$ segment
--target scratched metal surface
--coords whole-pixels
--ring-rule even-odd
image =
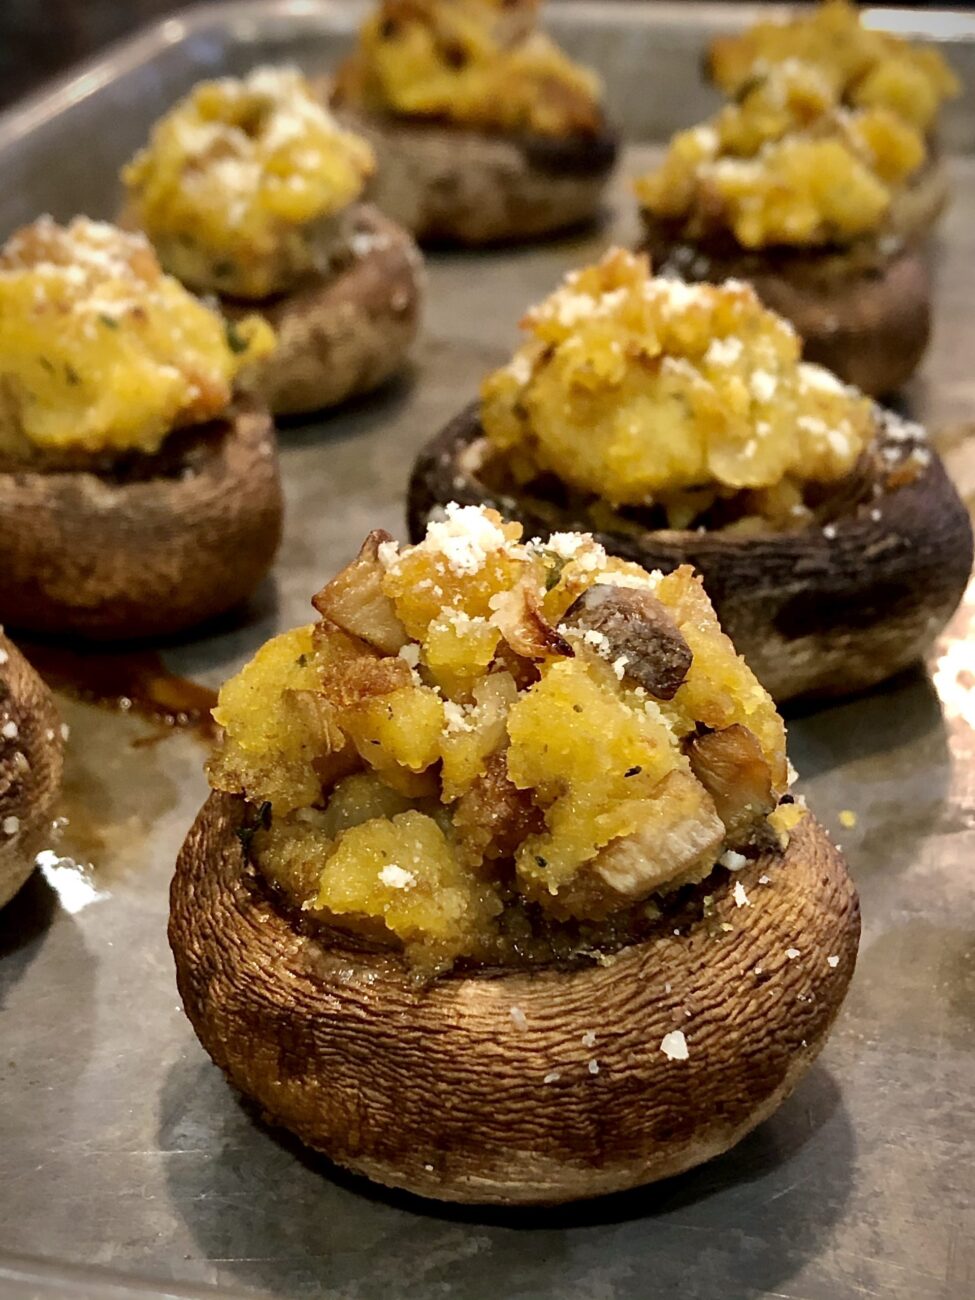
[[[957,1299],[975,1294],[975,1101],[975,927],[971,866],[975,848],[975,591],[929,665],[866,698],[793,718],[790,743],[804,793],[843,844],[863,899],[864,937],[853,989],[823,1058],[778,1113],[727,1157],[662,1186],[558,1212],[482,1213],[408,1201],[348,1180],[257,1124],[202,1053],[179,1007],[165,935],[168,881],[177,847],[204,794],[202,743],[187,733],[135,748],[150,724],[63,701],[72,734],[63,811],[68,821],[48,866],[0,916],[0,1296],[96,1298],[201,1294],[209,1286],[281,1297],[320,1295],[335,1300],[497,1299],[607,1300],[656,1296],[833,1300],[864,1296]],[[632,240],[636,221],[621,177],[607,227],[586,237],[500,254],[439,256],[431,262],[428,324],[410,376],[372,399],[281,437],[289,521],[277,570],[248,611],[218,631],[166,651],[172,669],[216,685],[275,630],[309,617],[308,597],[376,524],[402,535],[402,494],[413,452],[472,393],[483,371],[506,355],[521,308],[612,239]],[[221,19],[173,26],[21,116],[0,121],[0,159],[7,182],[0,197],[0,224],[7,227],[41,207],[111,213],[113,170],[156,113],[196,75],[296,51],[308,67],[327,65],[351,24],[347,7],[224,5]],[[975,161],[952,160],[957,195],[937,251],[938,306],[935,343],[909,401],[935,427],[970,418],[975,405],[971,300],[975,284]],[[622,77],[673,75],[676,48],[689,81],[704,31],[726,13],[681,7],[683,44],[666,6],[660,17],[612,6],[562,8],[559,19],[594,58],[618,60],[613,92],[626,107]],[[975,489],[975,461],[965,440],[949,437],[950,462],[967,489]],[[648,162],[654,147],[634,144],[623,159],[623,178]],[[706,96],[697,89],[680,111],[691,118]],[[856,827],[839,831],[841,809],[856,811]],[[644,106],[634,134],[652,135]]]

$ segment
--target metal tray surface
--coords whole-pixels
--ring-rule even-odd
[[[975,1293],[975,1101],[975,921],[971,869],[975,840],[975,589],[928,666],[860,699],[792,716],[789,737],[803,792],[843,844],[862,895],[864,930],[859,969],[836,1030],[821,1059],[777,1114],[727,1156],[667,1184],[558,1211],[452,1209],[385,1193],[336,1172],[256,1122],[201,1051],[179,1006],[165,934],[168,884],[176,851],[205,793],[202,743],[186,731],[133,747],[156,734],[148,722],[62,699],[72,731],[63,811],[69,822],[22,894],[0,916],[0,1296],[96,1298],[256,1293],[346,1300],[497,1299],[598,1300],[658,1296],[832,1300],[866,1296],[960,1300]],[[171,669],[216,686],[276,630],[310,618],[309,596],[376,525],[403,535],[402,495],[413,453],[474,391],[484,371],[505,357],[524,306],[550,289],[562,271],[637,233],[626,178],[653,157],[652,142],[627,148],[606,228],[579,238],[502,252],[432,257],[426,330],[411,374],[370,399],[281,435],[288,522],[276,572],[241,617],[165,650]],[[162,108],[199,76],[285,56],[320,71],[348,39],[359,12],[354,5],[228,3],[166,22],[0,120],[0,227],[6,229],[38,211],[112,213],[115,170]],[[696,82],[696,61],[708,33],[747,21],[750,12],[724,7],[564,4],[550,13],[557,34],[605,69],[630,138],[647,141],[703,110],[709,93]],[[937,329],[933,347],[908,403],[935,427],[969,419],[975,406],[971,301],[975,285],[975,161],[951,158],[957,193],[937,250]],[[914,29],[956,31],[953,58],[968,67],[973,22],[964,16],[900,11],[896,20]],[[969,442],[950,437],[950,462],[968,490],[975,487]],[[840,830],[840,810],[856,812],[856,826]]]

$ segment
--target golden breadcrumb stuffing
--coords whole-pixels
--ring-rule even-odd
[[[740,35],[718,37],[711,46],[710,70],[717,85],[729,94],[739,94],[755,76],[764,76],[770,67],[794,59],[817,68],[844,104],[888,108],[920,130],[929,131],[943,102],[960,94],[960,83],[940,53],[932,47],[915,47],[900,36],[864,27],[858,7],[843,0],[830,0],[785,22],[762,21]]]
[[[678,223],[682,237],[690,241],[703,240],[729,230],[743,247],[844,245],[882,229],[897,191],[926,160],[923,135],[883,105],[851,111],[838,107],[827,79],[816,66],[788,61],[751,80],[737,102],[726,106],[706,123],[675,134],[661,165],[635,182],[640,203],[654,219]]]
[[[504,3],[500,0],[383,0],[362,27],[357,49],[340,68],[335,81],[335,102],[372,112],[442,120],[487,130],[535,133],[550,136],[594,133],[603,125],[599,81],[592,72],[571,61],[546,35],[534,28],[537,0]]]
[[[802,483],[831,483],[849,474],[874,433],[875,417],[871,403],[818,366],[800,362],[800,342],[789,324],[761,305],[750,286],[734,281],[713,287],[651,277],[647,258],[613,249],[598,264],[570,274],[552,295],[530,311],[522,322],[528,336],[509,364],[489,375],[482,386],[481,421],[489,442],[523,484],[547,470],[575,489],[595,494],[612,504],[663,505],[673,526],[680,528],[723,494],[749,492],[752,512],[775,519],[781,510],[795,524],[801,516]]]
[[[664,577],[607,554],[588,534],[565,533],[530,542],[491,510],[451,505],[418,545],[401,548],[384,533],[371,533],[355,561],[315,596],[320,622],[276,637],[222,690],[214,715],[224,732],[208,773],[214,788],[245,796],[250,808],[241,835],[267,879],[308,916],[373,940],[399,943],[419,970],[439,971],[461,957],[483,962],[541,959],[597,940],[642,909],[653,895],[705,877],[724,852],[775,841],[769,818],[788,786],[784,727],[771,700],[721,630],[701,583],[688,566]]]
[[[121,173],[135,219],[154,242],[165,268],[195,288],[256,300],[289,289],[302,276],[316,268],[316,239],[327,232],[327,223],[360,196],[375,164],[369,143],[341,128],[301,74],[290,68],[258,68],[243,80],[226,78],[199,84],[155,126],[148,144]]]
[[[146,238],[79,217],[63,228],[46,216],[14,234],[0,253],[0,453],[17,458],[133,451],[155,453],[173,428],[207,421],[223,414],[230,402],[235,379],[247,364],[271,351],[275,339],[267,323],[251,317],[231,327],[162,270]]]

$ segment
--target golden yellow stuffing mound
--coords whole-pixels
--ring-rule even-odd
[[[80,217],[64,228],[45,216],[12,236],[0,254],[0,454],[18,459],[78,453],[156,452],[173,428],[204,422],[222,414],[230,402],[235,378],[247,364],[272,350],[275,337],[265,322],[250,317],[229,330],[221,317],[162,271],[146,238]]]
[[[316,237],[328,231],[327,222],[359,197],[375,166],[371,148],[364,140],[340,128],[300,73],[290,68],[259,68],[243,80],[227,78],[200,84],[155,126],[149,144],[122,171],[134,218],[153,240],[165,268],[194,288],[257,300],[288,289],[302,276],[316,269]]]
[[[596,133],[603,125],[599,81],[592,72],[572,62],[546,35],[534,28],[537,0],[506,2],[502,0],[383,0],[363,26],[357,49],[339,70],[335,83],[335,102],[372,112],[451,121],[464,126],[504,132],[527,132],[553,136]]]
[[[729,230],[742,247],[843,245],[882,230],[897,192],[926,159],[923,135],[884,106],[850,110],[839,108],[828,80],[816,66],[789,61],[751,79],[737,102],[726,106],[707,122],[675,135],[660,166],[636,182],[637,198],[653,218],[679,224],[681,237],[694,242]]]
[[[588,534],[556,534],[546,542],[522,540],[520,524],[505,524],[494,511],[451,505],[418,545],[401,549],[384,532],[371,533],[356,560],[314,598],[320,622],[277,636],[222,691],[214,715],[224,732],[208,774],[213,787],[247,797],[251,813],[241,834],[266,877],[309,916],[368,937],[401,944],[419,970],[438,971],[460,957],[489,962],[531,960],[597,943],[653,913],[652,895],[707,876],[722,855],[773,842],[798,815],[792,805],[777,806],[787,787],[784,728],[772,701],[722,632],[699,579],[686,566],[665,577],[608,555]]]
[[[489,375],[482,386],[481,422],[488,439],[522,484],[546,470],[567,484],[613,504],[664,505],[672,527],[682,527],[720,496],[747,490],[753,513],[787,525],[802,519],[802,484],[834,482],[849,473],[873,435],[876,422],[871,403],[818,366],[800,362],[800,342],[788,322],[762,307],[750,286],[733,280],[716,287],[651,277],[648,259],[616,248],[595,265],[570,274],[550,297],[527,313],[522,325],[529,335],[509,364]]]
[[[831,0],[786,22],[762,21],[741,35],[721,37],[712,42],[709,65],[716,84],[727,93],[738,95],[755,76],[765,76],[770,67],[794,60],[814,66],[828,82],[834,94],[845,103],[858,107],[884,107],[922,131],[930,129],[943,102],[960,94],[959,82],[937,49],[913,47],[902,37],[864,27],[857,7],[842,0]]]

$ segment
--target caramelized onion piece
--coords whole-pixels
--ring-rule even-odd
[[[624,676],[636,682],[657,699],[672,699],[685,678],[692,662],[691,650],[665,606],[648,590],[603,584],[596,584],[588,589],[573,603],[563,620],[566,624],[595,632],[606,638],[606,657],[614,660],[622,656],[625,660]]]
[[[508,645],[519,656],[533,660],[543,659],[550,655],[573,657],[573,648],[547,620],[542,612],[537,593],[526,583],[520,583],[516,588],[493,598],[494,621]]]
[[[758,739],[749,729],[739,723],[726,728],[694,737],[688,747],[688,757],[694,774],[711,795],[730,840],[748,839],[758,820],[774,808],[776,801],[772,788],[771,774]]]
[[[375,529],[368,535],[357,557],[313,598],[313,607],[324,617],[348,633],[361,639],[388,655],[395,655],[410,639],[396,614],[393,602],[383,591],[382,586],[385,570],[378,554],[380,544],[394,540],[385,530]]]

